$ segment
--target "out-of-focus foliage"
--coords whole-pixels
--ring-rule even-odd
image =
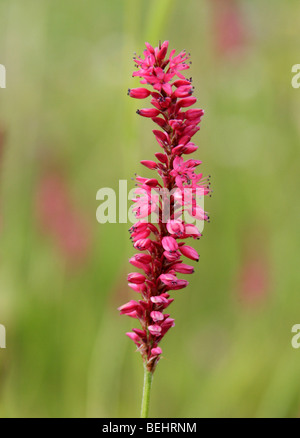
[[[300,91],[291,88],[291,66],[299,62],[300,4],[296,1],[238,0],[125,0],[103,1],[95,0],[0,0],[0,61],[7,69],[7,89],[0,89],[0,240],[0,321],[7,329],[7,350],[0,350],[0,417],[67,416],[133,417],[139,414],[143,371],[141,361],[125,332],[131,329],[130,320],[118,316],[117,307],[133,296],[126,283],[126,273],[129,269],[128,258],[133,252],[128,239],[127,224],[98,224],[96,220],[96,191],[102,187],[118,188],[119,179],[128,179],[131,189],[133,172],[143,172],[139,159],[151,159],[158,146],[151,132],[151,121],[139,118],[135,113],[137,103],[126,96],[127,88],[139,83],[130,76],[133,69],[132,52],[142,52],[145,40],[153,44],[168,38],[172,47],[191,51],[193,63],[191,71],[199,103],[206,111],[201,130],[196,137],[204,172],[212,175],[214,195],[205,205],[212,219],[197,245],[202,257],[188,289],[172,294],[176,299],[170,310],[177,323],[163,343],[164,358],[158,366],[153,385],[151,417],[250,417],[269,416],[297,417],[300,410],[300,352],[291,348],[291,326],[300,322],[299,297],[300,272],[299,267],[299,179]]]

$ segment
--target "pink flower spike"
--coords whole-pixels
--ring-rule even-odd
[[[129,262],[142,273],[129,273],[128,278],[128,286],[141,295],[137,301],[132,300],[120,307],[119,312],[139,321],[142,329],[134,328],[128,335],[136,344],[144,362],[146,372],[153,373],[161,357],[162,351],[158,345],[171,327],[175,326],[174,321],[166,311],[174,299],[169,297],[172,291],[184,289],[189,283],[178,276],[194,273],[194,267],[182,262],[183,257],[198,261],[199,255],[196,250],[184,244],[187,238],[199,239],[201,234],[195,225],[187,223],[185,212],[199,219],[209,221],[207,214],[198,200],[211,193],[209,178],[197,173],[196,168],[202,163],[198,158],[188,159],[182,157],[192,154],[199,149],[192,139],[199,130],[204,111],[197,108],[191,108],[198,100],[193,96],[194,90],[191,79],[187,79],[183,73],[190,68],[189,55],[185,51],[177,52],[173,49],[168,56],[169,41],[165,41],[154,47],[148,43],[141,56],[134,56],[135,70],[132,77],[140,77],[141,87],[129,89],[129,96],[139,99],[149,98],[149,107],[136,111],[141,116],[147,118],[149,123],[154,123],[153,133],[161,149],[155,152],[155,160],[148,157],[140,163],[147,168],[156,172],[153,178],[136,175],[136,186],[132,200],[134,204],[132,209],[137,221],[130,229],[130,238],[134,247],[139,253],[130,258]]]

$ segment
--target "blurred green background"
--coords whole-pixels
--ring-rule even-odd
[[[132,54],[143,50],[145,40],[157,46],[158,41],[168,39],[172,48],[190,50],[193,62],[191,72],[200,106],[206,111],[201,130],[195,138],[200,147],[195,157],[203,161],[203,171],[212,175],[213,197],[205,203],[213,221],[205,227],[204,236],[196,245],[202,257],[188,289],[172,293],[175,299],[170,310],[177,323],[162,342],[164,356],[155,374],[150,415],[154,417],[298,417],[300,410],[300,352],[291,348],[291,326],[300,322],[299,305],[299,214],[299,178],[300,92],[291,86],[291,67],[299,62],[300,1],[258,0],[111,0],[0,0],[0,61],[7,69],[7,89],[0,89],[0,320],[7,330],[7,350],[0,350],[0,417],[135,417],[139,415],[143,373],[142,362],[133,344],[125,335],[135,321],[118,315],[117,307],[135,296],[127,286],[126,276],[131,270],[128,259],[133,253],[126,224],[98,224],[96,220],[96,192],[102,187],[117,188],[119,179],[130,179],[135,172],[144,172],[138,160],[152,158],[158,147],[152,133],[152,122],[134,114],[140,103],[127,97],[127,88],[137,86],[138,81],[131,77],[133,69]]]

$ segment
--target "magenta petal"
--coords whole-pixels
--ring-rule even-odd
[[[136,310],[139,306],[139,305],[136,301],[132,300],[131,301],[125,304],[118,308],[118,310],[122,316],[122,314],[127,314]]]
[[[163,248],[167,251],[173,252],[178,250],[178,245],[176,241],[173,237],[164,237],[162,240],[162,244]]]
[[[155,347],[157,348],[152,348],[151,351],[151,356],[156,357],[154,356],[158,356],[162,354],[162,349],[159,347]]]
[[[159,296],[153,296],[155,297],[151,297],[151,301],[156,304],[164,304],[168,302],[168,301],[165,297]]]
[[[126,334],[130,339],[134,341],[135,344],[139,347],[141,345],[141,341],[139,337],[139,336],[134,333],[130,332],[126,333]]]
[[[157,311],[152,311],[150,315],[153,321],[155,322],[162,321],[164,320],[164,316],[161,312]]]
[[[185,245],[179,248],[180,252],[185,256],[191,259],[192,260],[198,261],[199,259],[199,255],[195,249],[189,246]]]
[[[172,88],[170,84],[169,83],[165,83],[162,85],[162,89],[169,95],[173,94],[172,93]]]
[[[149,332],[154,336],[158,336],[160,335],[162,330],[160,326],[158,325],[152,325],[148,327]]]
[[[141,284],[145,282],[146,278],[143,274],[135,273],[130,273],[132,274],[128,274],[128,282],[135,284]]]
[[[148,97],[150,95],[150,91],[144,88],[136,88],[134,89],[130,89],[128,92],[130,96],[131,97],[139,99],[143,99]]]

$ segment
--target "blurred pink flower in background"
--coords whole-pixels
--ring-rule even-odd
[[[270,271],[270,262],[267,254],[268,244],[267,240],[264,236],[268,235],[260,230],[254,229],[248,233],[243,245],[242,262],[238,274],[238,297],[245,305],[256,306],[262,303],[267,299],[270,289],[271,278]]]
[[[50,236],[61,253],[68,265],[73,266],[81,265],[87,260],[91,247],[91,241],[90,228],[83,213],[77,209],[71,196],[70,189],[66,180],[62,173],[51,168],[44,171],[37,188],[35,201],[35,205],[38,223],[43,233]]]
[[[245,19],[239,0],[212,0],[213,18],[213,34],[215,38],[215,44],[218,55],[222,55],[226,56],[233,52],[237,52],[244,48],[248,35]]]
[[[269,277],[267,265],[265,260],[256,257],[256,259],[251,259],[247,260],[242,267],[240,274],[240,290],[243,300],[247,302],[252,302],[260,300],[266,296],[268,290],[269,282]]]

